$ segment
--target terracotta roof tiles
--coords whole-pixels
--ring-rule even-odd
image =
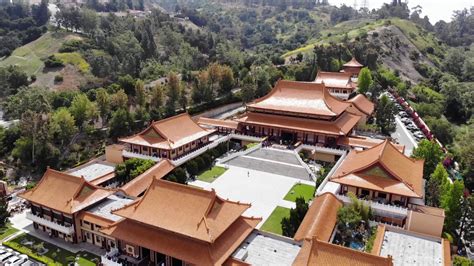
[[[181,146],[211,134],[214,131],[207,130],[201,127],[195,122],[191,118],[187,113],[181,114],[154,122],[147,128],[138,134],[132,136],[119,139],[122,142],[146,146],[154,148],[167,149],[174,149]]]
[[[392,258],[386,258],[348,248],[318,240],[317,238],[312,238],[314,239],[304,241],[303,245],[292,266],[328,265],[347,266],[393,266]]]
[[[347,67],[356,67],[360,68],[364,67],[363,65],[358,62],[355,58],[354,56],[353,58],[342,66]]]
[[[319,84],[312,82],[299,82],[283,80],[280,80],[268,94],[258,99],[251,103],[247,104],[248,109],[253,110],[257,110],[263,112],[269,112],[290,113],[298,115],[319,116],[325,116],[332,117],[337,116],[344,112],[350,104],[340,100],[330,95],[323,84]]]
[[[301,241],[305,239],[312,239],[315,237],[320,240],[325,241],[329,241],[337,221],[337,211],[344,205],[334,194],[327,192],[315,198],[312,203],[294,237],[295,241]]]
[[[330,88],[334,88],[347,89],[352,90],[356,88],[356,84],[351,81],[352,74],[351,73],[341,72],[325,72],[319,71],[314,82],[317,84],[321,84],[324,83],[325,87]]]
[[[78,177],[65,173],[48,168],[40,181],[35,187],[20,194],[19,196],[29,201],[64,213],[71,214],[75,213],[107,197],[116,191],[98,187],[88,182],[82,177]]]
[[[330,179],[332,181],[338,183],[359,187],[382,191],[405,196],[423,198],[423,165],[424,161],[410,158],[401,153],[390,141],[386,140],[385,141],[373,147],[363,151],[352,150],[341,165]],[[382,168],[382,172],[378,171]]]
[[[162,179],[162,178],[172,171],[176,167],[167,159],[163,159],[157,163],[153,166],[121,187],[121,190],[125,192],[129,196],[137,197],[141,194],[146,191],[146,190],[151,184],[154,178]]]
[[[234,222],[240,217],[242,213],[250,207],[250,205],[226,200],[222,199],[216,195],[215,191],[209,191],[154,178],[153,181],[143,197],[133,203],[115,211],[113,213],[122,217],[155,227],[159,228],[185,236],[208,242],[213,242]]]
[[[352,103],[355,107],[363,113],[370,116],[374,111],[375,107],[374,103],[373,103],[362,94],[359,94],[354,97],[346,101]]]
[[[196,265],[222,265],[230,256],[234,251],[247,237],[254,229],[261,219],[248,218],[240,216],[212,243],[184,236],[165,229],[154,227],[140,223],[130,219],[125,219],[107,228],[102,229],[101,232],[111,236],[149,249],[184,261]],[[175,222],[181,223],[180,219]]]
[[[238,122],[231,120],[212,119],[212,118],[199,117],[197,121],[198,124],[202,126],[221,127],[232,129],[237,129],[238,125]]]

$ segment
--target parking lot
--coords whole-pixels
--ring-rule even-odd
[[[425,138],[424,134],[417,126],[411,117],[404,109],[401,105],[397,103],[393,96],[391,94],[387,94],[390,100],[394,102],[397,108],[397,113],[395,117],[396,121],[396,129],[394,133],[390,136],[400,144],[405,145],[405,154],[410,156],[414,148],[416,148],[418,142]]]
[[[1,246],[0,247],[0,265],[11,265],[20,266],[39,265],[38,263],[30,261],[27,255],[22,254],[7,247]]]

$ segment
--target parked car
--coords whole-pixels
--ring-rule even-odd
[[[402,111],[397,114],[401,117],[408,117],[409,116],[406,112]]]
[[[406,128],[412,132],[416,131],[418,130],[417,126],[412,123],[410,123],[406,125]]]
[[[413,135],[417,138],[421,138],[420,139],[425,137],[425,136],[422,132],[418,131],[416,133],[415,131]]]
[[[3,261],[4,262],[10,257],[15,255],[11,252],[7,252],[1,255],[0,256],[0,264],[3,265]]]
[[[412,120],[406,117],[402,118],[401,117],[401,121],[405,124],[407,125],[413,122],[412,121]]]
[[[18,258],[17,260],[9,264],[8,265],[8,260],[6,264],[5,262],[5,265],[12,266],[19,266],[25,264],[28,260],[28,256],[23,254],[17,256]]]

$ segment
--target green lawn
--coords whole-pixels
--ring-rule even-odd
[[[251,142],[253,143],[250,143],[246,145],[245,144],[246,149],[250,149],[250,148],[254,147],[260,143],[255,142]]]
[[[222,167],[216,166],[214,166],[214,167],[200,174],[197,178],[198,180],[211,183],[224,173],[227,169]]]
[[[281,220],[285,217],[289,217],[290,213],[290,209],[279,206],[277,206],[270,215],[260,229],[264,231],[271,232],[280,235],[282,235]]]
[[[76,253],[71,252],[49,243],[30,235],[27,234],[23,234],[9,241],[3,243],[4,245],[9,247],[21,253],[29,256],[34,259],[44,263],[48,265],[67,265],[69,262],[74,261],[75,257],[78,256],[78,264],[82,266],[92,266],[97,264],[93,261],[100,261],[100,258],[97,256],[88,252],[83,251]],[[43,247],[48,250],[44,255],[39,255],[36,250],[41,244],[42,242]],[[29,244],[22,244],[23,240],[31,243]]]
[[[5,227],[0,228],[0,240],[2,240],[20,230],[17,229],[10,226],[12,225],[9,224]]]
[[[17,65],[29,75],[38,73],[43,70],[44,64],[42,59],[58,51],[64,41],[68,39],[79,38],[71,33],[61,32],[47,32],[36,40],[20,47],[14,50],[10,56],[0,61],[0,67],[4,67],[10,65]]]
[[[297,197],[304,197],[305,201],[307,202],[311,199],[313,198],[315,187],[310,185],[304,184],[295,184],[290,190],[284,198],[284,200],[295,202]]]

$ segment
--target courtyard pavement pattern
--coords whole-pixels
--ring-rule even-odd
[[[285,196],[296,183],[303,183],[314,186],[314,182],[297,178],[299,173],[308,179],[308,174],[304,168],[300,166],[302,171],[290,161],[286,163],[281,162],[282,155],[283,151],[272,151],[268,149],[256,151],[257,157],[269,151],[274,156],[281,158],[280,162],[271,161],[269,157],[257,159],[251,154],[234,159],[223,165],[229,169],[213,182],[209,183],[197,181],[190,182],[191,185],[198,186],[208,190],[214,189],[220,197],[234,201],[239,201],[243,203],[250,203],[253,205],[243,214],[246,216],[262,217],[262,220],[256,228],[260,228],[276,207],[280,206],[288,208],[295,208],[295,203],[283,199]],[[243,157],[247,163],[251,163],[252,168],[242,167],[229,163],[235,160],[241,162]],[[287,175],[282,174],[279,168],[274,166],[283,166],[289,169],[283,172]],[[258,165],[262,165],[262,167],[254,167]],[[288,153],[294,157],[294,154]]]
[[[269,148],[263,148],[250,153],[245,156],[238,157],[227,162],[227,165],[235,166],[258,171],[271,173],[288,177],[292,177],[297,179],[310,181],[311,178],[305,168],[301,165],[296,157],[297,155],[289,151],[281,151]]]

